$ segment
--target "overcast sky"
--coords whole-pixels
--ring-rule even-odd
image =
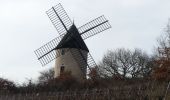
[[[97,17],[103,14],[110,22],[112,28],[106,31],[92,37],[86,40],[87,45],[90,51],[96,62],[99,62],[106,51],[112,49],[120,48],[122,47],[132,49],[136,48],[140,48],[145,51],[151,54],[153,50],[153,46],[156,45],[156,39],[163,31],[163,29],[166,25],[170,16],[170,0],[0,0],[0,77],[4,77],[17,82],[23,82],[27,79],[36,79],[38,76],[40,71],[47,69],[54,66],[54,62],[53,62],[43,68],[40,63],[39,63],[34,53],[34,49],[35,50],[47,42],[58,36],[59,36],[57,32],[50,21],[45,12],[53,6],[59,3],[61,3],[68,14],[73,21],[74,18],[75,25],[80,26]]]

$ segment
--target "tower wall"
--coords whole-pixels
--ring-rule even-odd
[[[82,80],[86,78],[86,74],[87,66],[84,62],[84,65],[82,62],[82,58],[80,54],[81,53],[77,53],[78,51],[79,50],[74,48],[68,49],[69,48],[65,48],[61,49],[58,49],[59,52],[60,50],[61,56],[57,57],[55,63],[55,78],[59,77],[60,76],[62,72],[61,71],[61,67],[65,66],[64,67],[64,72],[71,72],[71,76],[78,80]],[[87,56],[88,52],[84,50],[81,50],[82,54],[83,54],[86,61],[87,61]],[[64,51],[64,54],[61,53]]]

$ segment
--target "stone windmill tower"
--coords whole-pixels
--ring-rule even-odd
[[[80,35],[75,25],[73,24],[68,31],[69,31],[62,39],[58,45],[57,45],[56,49],[61,52],[61,56],[57,58],[56,57],[55,68],[55,77],[61,76],[60,75],[64,72],[71,72],[72,76],[76,77],[77,79],[81,79],[85,78],[86,74],[87,64],[82,62],[81,62],[80,58],[81,59],[83,60],[80,53],[78,53],[75,55],[72,54],[80,51],[83,55],[85,63],[86,61],[87,63],[87,55],[89,51],[86,45]],[[77,58],[76,60],[74,57],[74,55]],[[70,50],[67,52],[66,52],[69,48]],[[82,63],[80,66],[79,63]]]
[[[39,61],[41,62],[42,66],[44,66],[49,63],[53,60],[55,59],[55,76],[53,77],[58,77],[62,75],[65,72],[70,72],[72,76],[79,80],[85,79],[86,77],[87,72],[92,68],[97,67],[97,66],[90,53],[84,41],[84,40],[101,32],[107,29],[111,28],[111,27],[108,21],[104,16],[101,16],[82,26],[78,28],[75,25],[70,19],[65,11],[61,5],[62,4],[58,4],[46,12],[52,22],[54,26],[57,30],[60,36],[52,40],[46,44],[35,51],[35,53],[37,56]]]

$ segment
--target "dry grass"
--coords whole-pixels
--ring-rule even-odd
[[[155,82],[151,83],[136,84],[128,85],[123,85],[115,86],[111,88],[105,89],[95,89],[91,90],[87,89],[82,91],[74,91],[56,92],[50,92],[40,93],[22,94],[12,94],[0,95],[0,100],[163,100],[164,95],[165,97],[166,86],[167,88],[167,83],[154,83]],[[170,100],[170,91],[168,91],[167,94],[166,100]]]

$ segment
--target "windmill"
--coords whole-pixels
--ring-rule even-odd
[[[87,23],[82,26],[77,28],[73,22],[72,22],[63,8],[61,4],[58,4],[50,9],[46,12],[51,21],[58,32],[60,36],[52,40],[46,44],[40,47],[39,49],[35,50],[35,53],[43,67],[44,66],[49,63],[55,59],[55,76],[53,77],[58,77],[63,74],[62,73],[66,72],[70,72],[72,76],[79,80],[86,78],[87,70],[93,68],[97,66],[94,60],[89,52],[89,50],[86,45],[84,41],[84,40],[110,28],[111,28],[111,26],[108,21],[103,15]]]

